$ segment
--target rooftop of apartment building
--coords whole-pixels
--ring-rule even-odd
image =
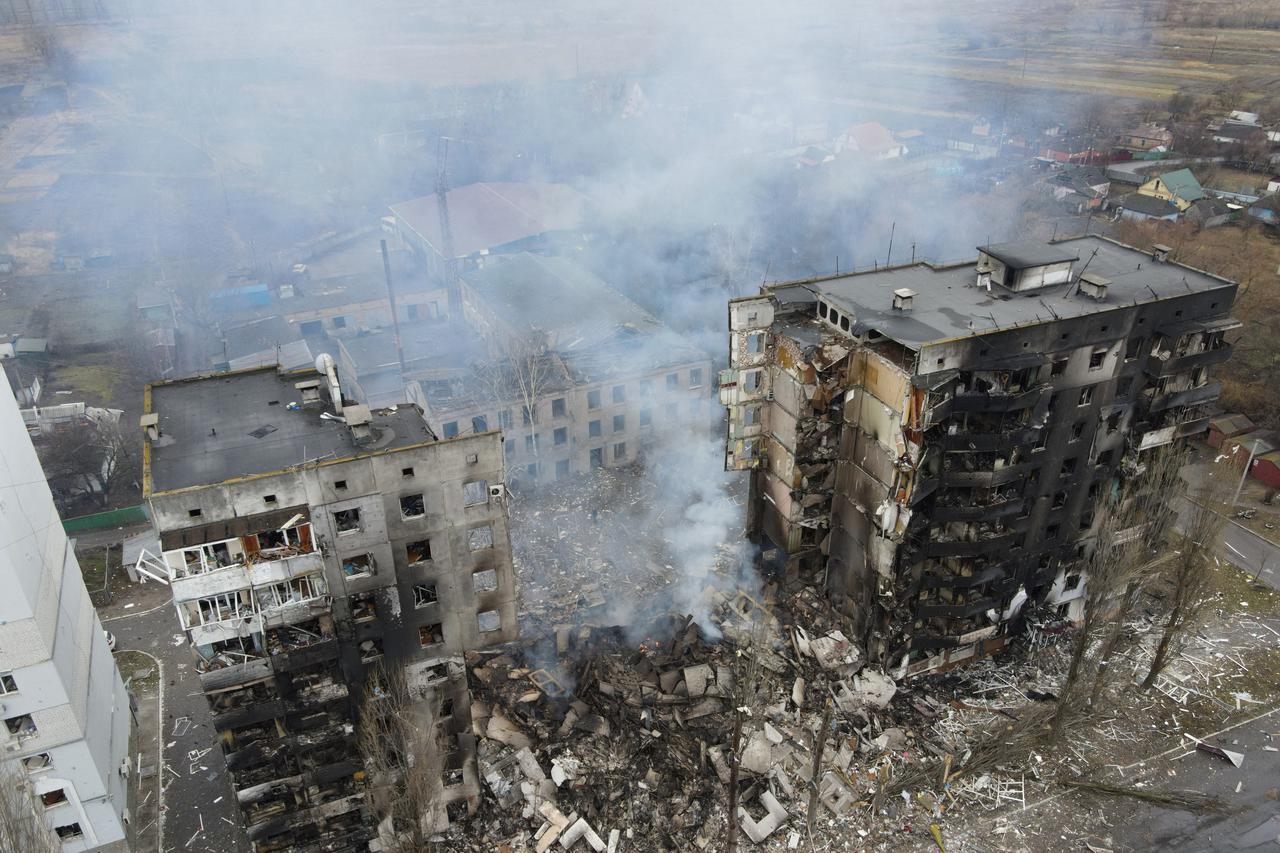
[[[145,416],[156,415],[159,437],[148,442],[144,476],[148,494],[218,483],[237,478],[274,472],[309,461],[342,459],[377,451],[402,448],[436,440],[417,408],[409,404],[369,413],[372,439],[358,443],[349,424],[333,419],[322,375],[314,369],[280,373],[274,366],[156,383],[149,386]],[[296,384],[320,379],[322,406],[301,407],[303,394]],[[346,407],[349,420],[354,407]]]
[[[533,182],[472,183],[449,190],[447,196],[450,229],[456,257],[466,257],[475,253],[493,249],[548,232],[576,230],[582,226],[587,199],[581,193],[564,184]],[[425,242],[438,250],[443,246],[439,218],[438,196],[429,195],[392,205],[390,209],[399,220]]]
[[[1155,251],[1144,251],[1100,236],[1086,236],[1048,243],[1028,241],[985,246],[978,249],[981,262],[994,259],[1010,269],[1020,271],[1069,265],[1070,275],[1064,282],[1013,290],[993,281],[990,288],[978,286],[979,260],[938,266],[925,262],[835,276],[772,284],[765,288],[784,304],[811,304],[820,299],[851,317],[853,333],[872,330],[913,350],[930,343],[1123,309],[1137,304],[1235,285],[1227,280],[1181,264],[1157,259]],[[1082,273],[1102,287],[1104,299],[1090,295],[1079,281]],[[895,308],[895,295],[909,296],[909,307]],[[803,330],[797,328],[797,336],[804,340]]]

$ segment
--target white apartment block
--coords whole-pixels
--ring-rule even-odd
[[[0,589],[0,705],[2,762],[15,762],[31,781],[47,822],[62,840],[62,850],[72,853],[113,845],[124,847],[129,810],[126,775],[131,727],[129,700],[58,515],[43,472],[12,393],[6,383],[0,391]]]

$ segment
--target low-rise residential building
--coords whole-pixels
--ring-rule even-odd
[[[1123,134],[1121,145],[1126,148],[1138,151],[1166,150],[1172,147],[1174,138],[1173,134],[1169,129],[1153,123],[1147,123],[1136,126]]]
[[[1181,212],[1185,211],[1195,202],[1206,197],[1206,193],[1190,169],[1183,168],[1151,178],[1142,184],[1137,191],[1138,194],[1170,202]]]
[[[1136,221],[1151,220],[1177,221],[1180,212],[1175,204],[1167,200],[1149,195],[1136,192],[1124,196],[1117,204],[1119,218]]]
[[[67,853],[113,845],[127,850],[130,810],[128,778],[137,768],[132,766],[130,701],[99,621],[18,408],[7,388],[0,388],[0,557],[0,582],[6,591],[0,604],[0,710],[3,759],[24,776],[43,808],[43,817]]]
[[[445,436],[502,428],[509,469],[522,481],[547,481],[603,467],[630,464],[638,459],[666,425],[703,423],[709,429],[718,413],[712,401],[712,359],[606,283],[566,259],[525,253],[488,260],[463,278],[462,315],[492,350],[493,362],[472,369],[464,379],[449,383],[410,382],[411,397],[422,406],[432,427]]]
[[[442,754],[441,793],[429,824],[439,828],[477,808],[479,791],[462,652],[516,639],[516,597],[504,501],[502,445],[496,430],[439,440],[412,404],[376,410],[349,400],[333,360],[323,355],[312,369],[290,372],[267,367],[148,385],[145,400],[144,488],[182,631],[190,646],[251,839],[258,849],[362,850],[375,833],[362,779],[364,766],[358,746],[361,700],[372,677],[402,672],[410,691],[441,728]]]
[[[1232,353],[1223,335],[1240,324],[1228,317],[1236,292],[1235,283],[1168,261],[1165,247],[1144,251],[1095,236],[1050,243],[1017,243],[980,247],[977,262],[938,265],[915,263],[859,273],[765,285],[760,295],[730,301],[731,364],[720,376],[720,399],[729,408],[726,466],[752,472],[747,521],[770,567],[822,586],[862,640],[870,659],[908,675],[944,667],[1003,648],[1031,609],[1067,620],[1079,619],[1086,583],[1082,567],[1095,539],[1098,506],[1104,495],[1143,464],[1144,453],[1206,430],[1220,389],[1208,371]]]

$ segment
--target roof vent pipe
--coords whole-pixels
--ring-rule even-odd
[[[893,291],[893,300],[892,305],[894,310],[906,311],[912,308],[914,297],[918,294],[910,288],[900,288]]]
[[[332,356],[327,353],[322,353],[316,357],[315,366],[316,370],[327,377],[331,400],[336,414],[342,415],[344,408],[342,394],[337,374],[336,364]]]
[[[1152,246],[1152,255],[1153,259],[1159,262],[1166,262],[1170,253],[1172,252],[1172,248],[1166,245],[1157,243]]]

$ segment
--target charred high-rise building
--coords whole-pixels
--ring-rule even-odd
[[[720,375],[720,398],[729,410],[727,467],[753,471],[749,523],[780,570],[821,583],[861,636],[872,661],[912,674],[950,665],[1001,648],[1031,606],[1049,606],[1063,619],[1078,619],[1086,583],[1081,566],[1093,540],[1096,507],[1115,479],[1136,468],[1149,450],[1206,430],[1219,390],[1208,369],[1231,356],[1224,334],[1240,324],[1227,317],[1237,291],[1235,283],[1167,260],[1167,247],[1140,250],[1095,236],[1050,243],[1018,243],[981,247],[976,261],[942,266],[920,263],[764,286],[760,294],[730,302],[731,366]]]
[[[439,440],[411,403],[377,411],[345,401],[333,360],[321,355],[315,368],[292,373],[262,368],[152,384],[145,392],[144,486],[163,554],[152,569],[167,574],[178,616],[192,649],[251,840],[259,850],[363,850],[378,832],[361,783],[364,767],[357,741],[361,702],[368,676],[380,669],[401,674],[412,699],[431,703],[442,747],[440,821],[476,808],[479,796],[462,651],[516,639],[515,594],[504,500],[502,443],[498,431]]]

